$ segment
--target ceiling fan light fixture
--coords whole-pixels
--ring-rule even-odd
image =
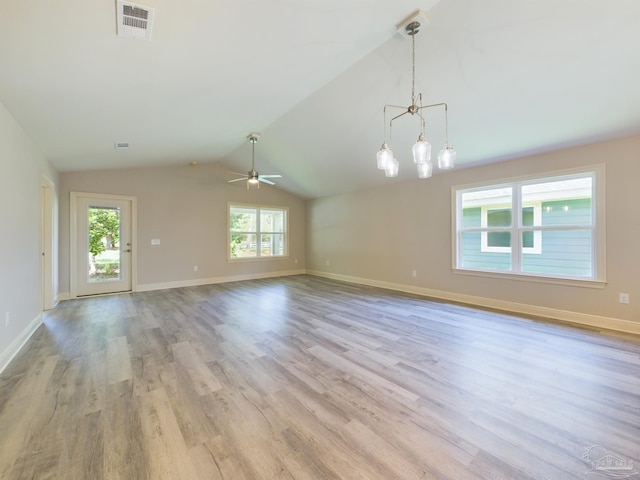
[[[252,145],[252,161],[251,170],[249,170],[245,176],[239,172],[238,175],[243,175],[241,178],[232,179],[227,182],[230,183],[246,180],[246,185],[248,190],[252,186],[259,188],[261,182],[271,185],[276,185],[270,178],[281,178],[280,174],[260,175],[255,169],[255,145],[260,137],[260,133],[252,132],[247,137]]]
[[[259,176],[258,172],[254,169],[250,170],[248,173],[247,183],[247,187],[248,189],[250,185],[258,185],[258,189],[259,187]]]

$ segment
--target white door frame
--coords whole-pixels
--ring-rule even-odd
[[[131,279],[131,292],[136,291],[137,281],[137,201],[136,197],[130,196],[103,194],[82,192],[70,192],[70,273],[70,298],[78,298],[78,282],[77,273],[78,269],[77,240],[77,203],[79,198],[86,197],[94,199],[98,199],[122,201],[127,201],[131,202],[131,267],[130,271]]]
[[[41,311],[53,309],[57,303],[56,292],[56,283],[55,279],[58,257],[56,248],[57,244],[55,234],[55,185],[50,179],[45,176],[41,176],[41,227],[40,231],[41,251]]]

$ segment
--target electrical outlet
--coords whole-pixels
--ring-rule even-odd
[[[628,293],[619,293],[619,303],[624,304],[629,304],[630,302],[630,297]]]
[[[412,270],[412,277],[416,277],[417,275],[417,274],[416,270]]]
[[[297,257],[294,261],[295,264],[298,264],[298,260]]]
[[[5,315],[5,326],[9,326],[10,322],[10,312],[6,312]]]
[[[330,266],[330,264],[329,260],[326,260],[326,266]]]
[[[193,266],[193,271],[196,272],[198,271],[198,266],[196,265]]]

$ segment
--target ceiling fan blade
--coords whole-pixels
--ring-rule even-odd
[[[282,178],[282,176],[278,174],[273,174],[269,175],[258,175],[262,178]]]
[[[259,176],[258,180],[261,182],[271,185],[275,185],[275,183],[269,180],[264,179],[263,176]]]
[[[248,179],[245,176],[244,178],[240,178],[231,180],[228,181],[228,183],[238,182],[239,181],[244,181]]]

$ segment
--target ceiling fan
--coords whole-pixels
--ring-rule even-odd
[[[260,133],[253,132],[248,135],[248,138],[252,144],[252,168],[246,175],[238,172],[230,172],[237,175],[241,175],[243,177],[227,181],[230,183],[246,180],[248,189],[252,185],[257,185],[259,189],[259,183],[262,182],[271,185],[275,185],[275,183],[267,178],[281,178],[281,175],[276,174],[264,175],[260,175],[255,169],[255,145],[260,137]]]

